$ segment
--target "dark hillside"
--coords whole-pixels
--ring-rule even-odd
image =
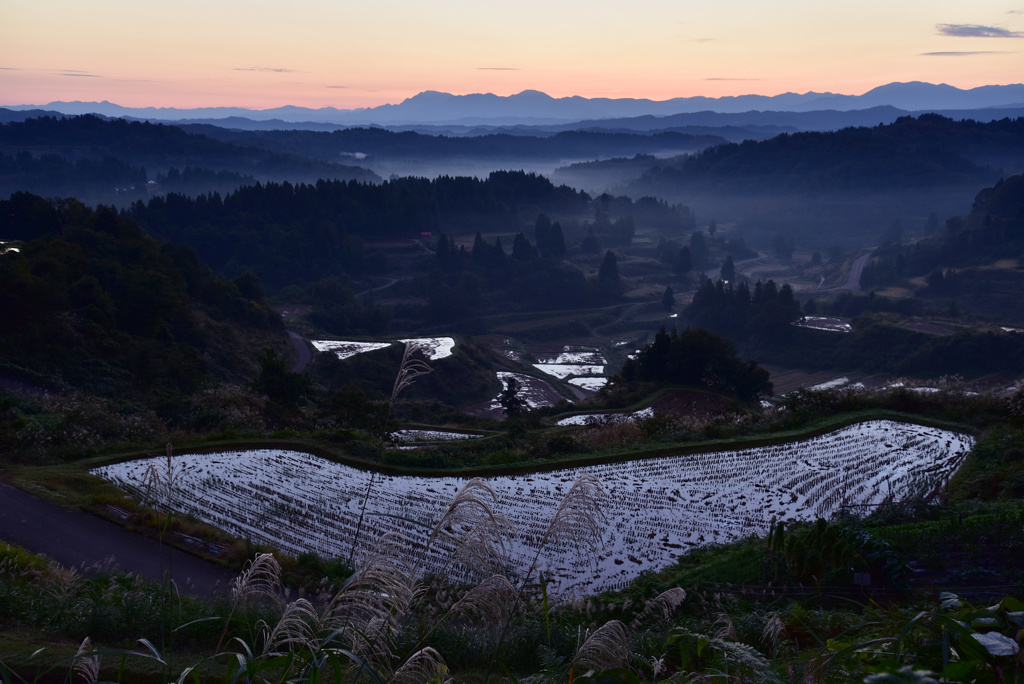
[[[521,134],[495,133],[472,136],[433,135],[409,131],[396,132],[380,128],[352,128],[329,133],[297,130],[253,131],[231,130],[214,126],[183,126],[185,130],[198,132],[219,140],[327,161],[338,160],[341,156],[358,154],[368,165],[380,159],[447,159],[470,158],[493,159],[538,159],[559,161],[565,159],[596,159],[641,153],[694,151],[725,142],[723,138],[713,135],[695,135],[677,132],[642,133],[598,131],[566,131],[554,134]]]
[[[249,177],[260,180],[290,180],[298,182],[313,182],[321,178],[369,181],[377,181],[380,177],[360,167],[311,160],[297,156],[241,146],[186,132],[177,127],[84,115],[59,119],[44,117],[0,125],[0,198],[17,191],[28,191],[61,196],[75,195],[83,199],[97,197],[96,183],[102,181],[109,196],[100,196],[104,202],[119,199],[126,203],[135,197],[120,198],[113,191],[133,186],[144,195],[146,182],[164,180],[174,171],[201,168],[209,173],[236,174],[235,188]],[[132,173],[112,174],[109,168],[115,165],[130,168]],[[214,185],[204,185],[202,191],[221,189]],[[89,173],[97,165],[101,166],[102,174]]]
[[[133,205],[130,214],[158,238],[190,246],[214,269],[226,271],[253,270],[271,289],[307,284],[326,277],[347,274],[377,273],[384,267],[378,255],[364,248],[364,241],[386,239],[419,239],[422,233],[435,234],[449,226],[516,232],[535,219],[538,210],[557,215],[578,215],[588,207],[589,197],[564,186],[556,187],[543,177],[519,172],[494,172],[486,179],[441,177],[436,179],[399,178],[376,185],[355,182],[319,181],[315,185],[269,184],[243,188],[226,196],[188,198],[174,194]]]
[[[214,379],[245,383],[254,376],[260,347],[281,344],[284,336],[280,318],[266,306],[260,282],[249,274],[230,281],[212,274],[189,249],[174,245],[161,245],[133,222],[104,207],[93,211],[73,199],[53,202],[22,193],[0,203],[0,239],[22,241],[18,249],[0,253],[0,317],[4,322],[4,333],[0,340],[0,359],[5,375],[19,376],[54,387],[71,387],[104,396],[144,398],[188,393]]]
[[[1015,171],[1024,153],[1024,119],[1004,120],[984,124],[971,121],[953,121],[937,115],[924,115],[916,119],[904,117],[889,125],[870,128],[848,128],[833,132],[810,132],[782,135],[763,141],[721,145],[675,164],[652,169],[640,181],[640,185],[684,184],[694,189],[713,190],[735,190],[741,182],[748,190],[823,191],[858,189],[875,190],[985,182],[1002,168]]]

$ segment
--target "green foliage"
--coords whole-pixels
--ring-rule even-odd
[[[506,418],[513,419],[518,418],[522,413],[526,405],[524,400],[519,395],[519,388],[517,380],[514,376],[509,376],[506,382],[505,388],[500,392],[498,400],[506,414]]]
[[[289,370],[284,360],[273,349],[264,348],[260,355],[259,364],[260,368],[259,373],[252,383],[252,390],[264,394],[272,401],[289,408],[298,407],[312,391],[312,383],[309,375],[305,373],[294,373]]]
[[[767,574],[772,582],[794,581],[808,586],[839,587],[854,586],[854,573],[869,574],[871,585],[905,590],[909,577],[909,568],[899,555],[885,542],[874,537],[864,529],[843,526],[820,519],[812,525],[787,528],[781,523],[777,523],[768,538]]]
[[[418,238],[422,231],[441,233],[441,227],[470,214],[494,216],[495,226],[520,230],[516,213],[509,208],[519,204],[535,205],[556,213],[580,213],[588,197],[564,186],[556,187],[538,175],[503,171],[491,173],[487,179],[439,177],[435,179],[401,178],[378,184],[323,180],[314,184],[270,183],[241,188],[222,198],[218,195],[191,198],[172,194],[133,204],[131,214],[153,235],[193,248],[215,271],[251,270],[274,292],[289,285],[304,285],[335,274],[359,275],[374,271],[377,263],[362,248],[363,238]],[[472,259],[465,250],[452,251],[447,240],[436,265],[450,272],[459,261]]]
[[[667,286],[661,298],[661,306],[665,311],[669,312],[675,307],[675,297],[671,286]]]
[[[1005,499],[1024,499],[1024,429],[1009,426],[994,428],[983,434],[969,458],[958,471],[951,483],[955,501],[965,501],[973,499],[989,500],[998,498]]]
[[[738,357],[734,346],[727,340],[704,329],[688,329],[680,335],[674,328],[670,335],[663,327],[652,342],[642,349],[635,360],[628,360],[621,371],[621,380],[627,383],[639,381],[705,387],[749,401],[772,394],[767,372],[752,361],[742,362]]]
[[[262,300],[243,297],[236,284],[217,277],[201,266],[192,253],[177,247],[159,245],[133,222],[103,207],[93,211],[74,201],[44,203],[23,194],[0,203],[7,231],[28,236],[39,230],[46,235],[25,242],[21,252],[4,254],[0,262],[0,313],[8,327],[0,352],[0,362],[34,371],[39,376],[109,395],[121,394],[193,392],[213,376],[237,378],[247,351],[235,348],[229,360],[220,357],[221,344],[240,343],[239,337],[249,335],[272,336],[280,331],[280,320]],[[250,295],[259,293],[258,283],[251,279],[243,281]],[[50,232],[59,225],[59,234]]]

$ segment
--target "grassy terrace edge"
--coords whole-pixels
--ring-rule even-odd
[[[609,450],[599,454],[571,455],[554,459],[534,460],[520,463],[468,468],[417,468],[385,464],[357,458],[313,440],[298,439],[270,440],[263,439],[186,443],[174,446],[175,453],[201,453],[261,449],[284,449],[305,452],[344,465],[385,475],[427,477],[439,476],[480,477],[514,475],[625,462],[642,459],[736,450],[778,445],[812,438],[859,423],[875,420],[888,420],[949,430],[976,436],[980,430],[967,424],[930,418],[918,415],[882,409],[867,409],[861,411],[822,418],[800,429],[747,437],[711,440],[645,448]],[[146,450],[107,455],[85,459],[74,464],[89,469],[119,462],[164,455],[161,451]]]

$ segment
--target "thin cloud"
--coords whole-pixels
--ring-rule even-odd
[[[938,24],[936,27],[940,35],[955,37],[1007,38],[1024,38],[1024,32],[1014,31],[998,27],[968,24]]]
[[[348,87],[349,86],[339,85],[329,85],[324,87],[332,89],[347,89]]]
[[[712,42],[717,39],[708,37],[704,37],[702,38],[694,38],[686,39],[690,42],[699,43],[703,43]]]
[[[510,67],[477,67],[477,70],[494,71],[520,71],[520,68]]]
[[[96,74],[91,74],[78,71],[67,71],[65,72],[59,72],[58,76],[59,75],[70,77],[97,78],[101,77]]]
[[[266,67],[247,67],[243,68],[235,68],[232,70],[239,71],[267,72],[274,73],[295,73],[295,70],[286,68]]]
[[[762,79],[756,78],[739,78],[717,77],[708,77],[703,80],[710,81],[759,81]]]
[[[9,67],[0,67],[0,70],[23,70],[19,68]]]
[[[1013,54],[1012,52],[998,51],[941,51],[939,52],[933,52],[921,53],[920,56],[949,57],[959,57],[985,55],[1004,54]]]

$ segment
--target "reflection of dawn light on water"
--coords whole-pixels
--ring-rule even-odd
[[[513,571],[524,574],[558,505],[575,480],[585,473],[598,477],[605,494],[602,510],[606,519],[601,548],[595,561],[583,561],[571,550],[548,546],[543,550],[541,570],[550,581],[550,594],[565,597],[621,588],[645,570],[660,570],[691,548],[766,533],[773,520],[811,520],[830,517],[847,504],[874,506],[889,498],[898,502],[931,490],[954,472],[975,442],[971,436],[934,428],[888,421],[870,421],[799,442],[732,451],[710,452],[488,478],[499,497],[495,508],[513,523],[517,535],[509,547],[508,561]],[[371,475],[303,452],[270,450],[175,455],[176,484],[170,504],[175,510],[211,523],[243,539],[274,546],[291,553],[315,552],[326,559],[349,556]],[[363,531],[358,537],[356,558],[364,557],[383,533],[400,533],[408,539],[411,553],[418,554],[429,530],[467,479],[454,477],[403,477],[377,474],[366,503]],[[142,497],[150,467],[165,468],[163,457],[120,463],[91,471]],[[434,548],[424,561],[423,572],[448,572],[460,579],[460,570],[447,567],[442,553]]]

